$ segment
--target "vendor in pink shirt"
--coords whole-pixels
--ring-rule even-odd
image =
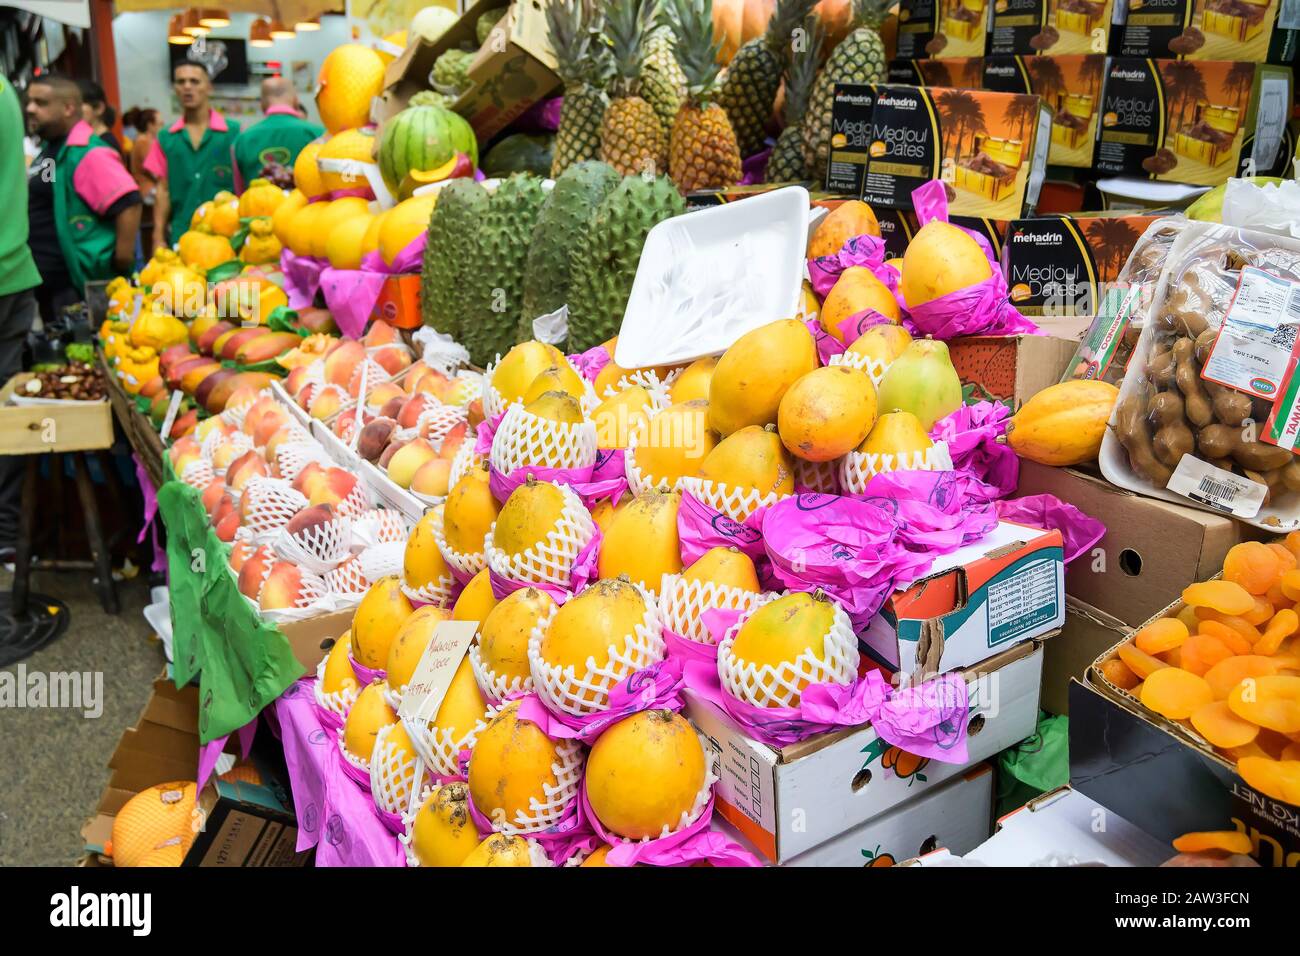
[[[263,168],[272,163],[291,169],[302,147],[324,134],[323,128],[304,119],[295,89],[290,81],[280,76],[272,76],[263,80],[261,87],[261,103],[265,118],[241,133],[235,141],[232,151],[237,182],[240,193],[253,179],[261,177]]]
[[[135,181],[124,164],[120,153],[94,134],[82,117],[81,93],[76,83],[63,77],[45,76],[33,80],[28,89],[26,112],[30,132],[42,140],[41,152],[28,169],[29,244],[42,280],[37,296],[44,316],[51,319],[63,306],[82,298],[86,282],[129,274],[134,264],[135,242],[140,220],[141,198]]]
[[[145,170],[158,182],[154,210],[154,248],[165,247],[177,241],[186,230],[196,209],[219,192],[235,189],[230,147],[240,132],[238,122],[226,118],[209,105],[212,86],[206,67],[196,62],[180,62],[173,68],[173,85],[182,109],[182,116],[166,129],[160,131],[144,164]]]

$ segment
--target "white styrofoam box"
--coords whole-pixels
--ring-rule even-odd
[[[277,400],[286,407],[293,418],[305,428],[310,428],[313,420],[304,408],[298,405],[285,389],[281,379],[274,379],[269,387]]]
[[[792,186],[668,219],[654,226],[647,235],[618,337],[615,361],[625,369],[685,362],[723,352],[742,335],[760,326],[796,315],[802,287],[809,223],[809,194],[802,186]]]
[[[966,672],[970,698],[967,763],[955,764],[915,758],[885,744],[870,725],[825,733],[778,751],[750,738],[725,713],[687,689],[685,714],[708,740],[714,758],[716,811],[734,825],[767,859],[781,864],[896,807],[1032,734],[1036,726],[1043,658],[1041,645],[1031,642],[1016,646]]]

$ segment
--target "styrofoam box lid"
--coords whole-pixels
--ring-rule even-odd
[[[1112,177],[1097,180],[1097,187],[1100,192],[1122,198],[1179,205],[1187,202],[1204,193],[1209,191],[1211,187],[1124,177]]]
[[[803,187],[793,186],[667,219],[651,229],[646,239],[619,334],[614,361],[622,368],[635,368],[680,363],[723,352],[740,336],[767,323],[795,316],[799,303],[809,222],[809,194]]]

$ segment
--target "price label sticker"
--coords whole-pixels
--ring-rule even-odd
[[[175,420],[179,411],[180,405],[183,398],[183,393],[178,389],[172,392],[168,408],[160,429],[160,435],[165,441],[169,436]]]
[[[1300,324],[1300,285],[1248,265],[1242,269],[1234,297],[1224,318],[1221,330],[1205,362],[1202,374],[1203,379],[1258,397],[1271,400],[1276,398],[1296,340],[1296,331]]]
[[[464,657],[478,628],[478,623],[469,621],[444,621],[439,623],[414,672],[407,684],[398,711],[399,717],[416,721],[428,721],[435,718],[456,671]]]
[[[1168,490],[1219,511],[1245,520],[1257,517],[1269,487],[1203,461],[1187,453],[1182,458],[1166,486]]]

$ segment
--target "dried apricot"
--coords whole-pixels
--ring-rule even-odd
[[[1168,667],[1166,663],[1140,650],[1130,642],[1119,646],[1117,653],[1122,661],[1126,664],[1133,673],[1144,680],[1156,671]]]
[[[1289,550],[1285,545],[1279,542],[1270,542],[1267,546],[1278,556],[1280,563],[1280,568],[1282,573],[1295,569],[1300,563],[1296,555]]]
[[[1300,761],[1300,743],[1290,743],[1282,752],[1280,759],[1284,761]]]
[[[1151,655],[1156,655],[1178,647],[1188,638],[1189,632],[1184,623],[1176,618],[1162,618],[1147,624],[1134,635],[1134,642],[1139,649]]]
[[[1232,748],[1225,748],[1225,754],[1239,764],[1241,760],[1251,757],[1255,757],[1269,760],[1273,759],[1267,752],[1263,750],[1256,741],[1253,741],[1240,747]]]
[[[1168,664],[1172,667],[1181,667],[1181,648],[1173,648],[1170,650],[1154,655],[1160,660]]]
[[[1242,680],[1230,693],[1227,702],[1233,713],[1262,727],[1284,734],[1300,733],[1300,677],[1267,675]]]
[[[1202,621],[1216,621],[1226,625],[1236,631],[1243,639],[1246,645],[1252,646],[1263,636],[1258,628],[1238,616],[1227,615],[1211,609],[1205,609],[1205,613],[1201,617]],[[1249,653],[1249,650],[1245,650],[1241,653]]]
[[[1186,605],[1177,613],[1176,618],[1183,623],[1189,633],[1195,633],[1197,625],[1200,619],[1196,616],[1196,608]]]
[[[1268,589],[1270,590],[1263,596],[1275,609],[1292,606],[1293,602],[1283,591],[1280,580]]]
[[[1296,556],[1298,561],[1300,561],[1300,532],[1291,532],[1285,537],[1281,543]]]
[[[1273,658],[1256,655],[1237,655],[1225,659],[1212,666],[1203,676],[1210,686],[1216,700],[1226,700],[1231,691],[1243,680],[1256,677],[1271,676],[1277,672],[1277,666]]]
[[[1277,612],[1269,622],[1262,637],[1254,646],[1255,653],[1266,656],[1276,654],[1283,644],[1284,640],[1300,629],[1300,616],[1294,611],[1285,609]]]
[[[1275,612],[1274,606],[1264,597],[1255,597],[1255,607],[1245,614],[1241,615],[1242,619],[1252,625],[1257,627],[1266,623],[1270,620]]]
[[[1199,853],[1209,851],[1222,851],[1232,854],[1249,855],[1253,849],[1250,837],[1245,833],[1238,831],[1204,831],[1184,834],[1172,841],[1173,848],[1181,853]]]
[[[1147,708],[1168,718],[1178,720],[1187,718],[1203,705],[1213,701],[1213,695],[1209,685],[1203,678],[1181,668],[1167,667],[1148,676],[1142,689],[1141,702]]]
[[[1253,648],[1253,644],[1231,627],[1217,620],[1204,620],[1199,623],[1198,634],[1210,635],[1222,641],[1232,654],[1237,655],[1249,654]]]
[[[1222,640],[1209,634],[1198,633],[1189,637],[1180,649],[1181,653],[1181,668],[1201,677],[1213,666],[1223,660],[1233,656],[1232,651]]]
[[[1289,737],[1272,730],[1262,729],[1255,741],[1266,754],[1273,759],[1282,759],[1282,754],[1291,741]]]
[[[1300,570],[1291,570],[1293,571],[1284,572],[1281,578],[1280,585],[1283,592],[1287,597],[1293,601],[1300,601]]]
[[[1254,595],[1239,583],[1228,580],[1216,580],[1191,584],[1182,593],[1182,598],[1185,603],[1198,607],[1213,609],[1223,614],[1238,616],[1254,608]]]
[[[1257,757],[1241,758],[1237,765],[1238,772],[1249,786],[1268,796],[1295,805],[1300,805],[1300,761],[1280,761]]]
[[[1113,684],[1123,690],[1130,690],[1139,684],[1139,678],[1120,658],[1112,658],[1101,665],[1101,671],[1104,677]]]
[[[1195,730],[1210,743],[1216,747],[1227,748],[1241,747],[1256,739],[1260,730],[1258,726],[1235,715],[1224,700],[1216,700],[1202,705],[1193,712],[1190,719]]]
[[[1256,541],[1247,541],[1234,546],[1228,551],[1223,564],[1223,580],[1236,583],[1252,594],[1261,596],[1284,573],[1279,558],[1267,545]],[[1222,609],[1227,613],[1241,614],[1245,611],[1233,611]]]

